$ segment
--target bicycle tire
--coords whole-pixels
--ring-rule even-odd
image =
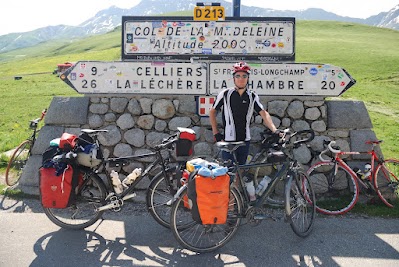
[[[22,176],[23,170],[30,156],[30,151],[32,143],[32,141],[30,140],[25,140],[16,148],[11,157],[8,163],[5,175],[5,181],[8,186],[12,186],[16,185],[21,177]]]
[[[180,181],[174,178],[173,174],[173,170],[177,170],[174,168],[166,171],[167,176],[166,179],[169,179],[170,188],[165,180],[165,175],[161,172],[156,175],[151,181],[146,193],[146,201],[147,209],[154,219],[158,223],[164,227],[170,228],[170,213],[172,205],[171,201],[174,195],[178,191]]]
[[[234,235],[236,233],[241,222],[241,216],[243,205],[240,195],[237,189],[232,186],[230,190],[231,199],[230,199],[228,215],[226,224],[214,225],[203,225],[193,220],[190,209],[186,208],[184,204],[185,198],[187,194],[187,189],[184,189],[173,204],[171,211],[171,229],[176,239],[182,247],[198,253],[205,253],[214,251],[229,242]]]
[[[286,197],[286,215],[291,227],[295,234],[301,237],[305,237],[309,235],[313,228],[316,212],[315,199],[315,195],[311,184],[307,175],[303,172],[299,171],[300,172],[293,173],[287,182],[285,197]]]
[[[96,174],[90,171],[89,173],[83,171],[84,173],[84,182],[79,188],[75,203],[64,209],[47,208],[43,208],[46,215],[52,222],[62,228],[76,230],[83,229],[92,225],[100,219],[104,211],[98,211],[97,208],[102,205],[107,194],[106,188],[100,177]]]
[[[399,160],[393,159],[388,159],[378,165],[375,172],[374,181],[374,185],[378,195],[381,200],[389,207],[393,207],[399,205]]]
[[[319,213],[330,215],[338,215],[343,214],[352,209],[358,200],[359,192],[359,187],[356,179],[349,170],[333,162],[319,162],[309,168],[307,174],[312,184],[315,193],[316,209]],[[337,171],[335,174],[335,165],[337,167]]]

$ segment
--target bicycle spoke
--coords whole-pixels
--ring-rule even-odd
[[[333,162],[323,162],[315,165],[310,168],[307,173],[315,191],[316,207],[319,212],[333,215],[342,214],[349,211],[356,203],[358,195],[358,187],[355,179],[350,172]]]
[[[241,204],[238,193],[234,188],[231,192],[231,197],[227,220],[225,224],[203,225],[193,220],[190,209],[183,204],[187,190],[185,190],[173,204],[171,215],[171,228],[174,235],[178,241],[183,247],[196,252],[208,252],[216,250],[225,244],[230,240],[237,230],[241,220],[238,215],[241,210]]]

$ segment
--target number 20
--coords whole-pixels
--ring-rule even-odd
[[[322,81],[322,85],[321,89],[324,90],[331,89],[329,90],[334,90],[335,88],[335,83],[334,81],[330,81],[327,85],[327,81]]]

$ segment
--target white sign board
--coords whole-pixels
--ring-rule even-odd
[[[261,63],[254,64],[248,63],[251,67],[251,73],[249,77],[249,89],[256,91],[260,95],[279,95],[294,96],[298,95],[305,96],[338,96],[351,87],[355,82],[346,71],[339,67],[321,64],[293,63],[289,63],[285,64],[281,63]],[[210,95],[216,95],[223,89],[234,86],[232,71],[232,67],[233,63],[210,63]]]
[[[263,55],[267,61],[267,57],[274,58],[281,56],[285,56],[290,59],[294,59],[294,33],[295,23],[293,19],[287,21],[270,18],[266,21],[252,18],[252,20],[216,21],[204,21],[182,20],[182,18],[162,18],[158,17],[152,21],[134,18],[123,17],[122,59],[153,60],[155,55],[170,56],[170,59],[175,58],[181,58],[195,56],[219,56],[224,59],[229,56],[245,56],[256,55],[258,61]]]
[[[156,94],[173,94],[196,95],[202,95],[206,94],[206,69],[202,68],[202,64],[180,63],[152,62],[110,62],[88,61],[79,61],[60,77],[69,85],[78,92],[82,94],[141,94],[145,95]]]

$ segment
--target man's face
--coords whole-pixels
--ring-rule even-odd
[[[245,88],[247,84],[249,76],[246,72],[244,72],[238,71],[240,72],[236,72],[233,77],[234,79],[235,86],[241,89]]]

